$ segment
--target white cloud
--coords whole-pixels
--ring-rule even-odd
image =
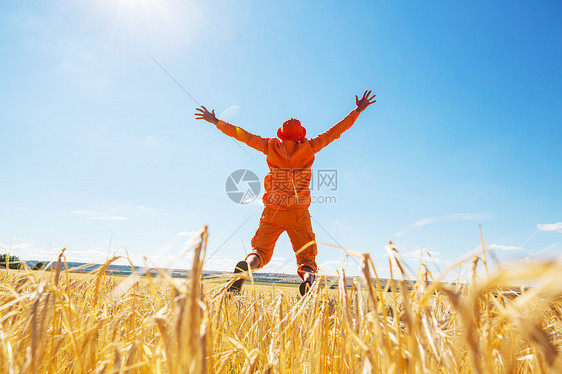
[[[198,235],[199,232],[197,231],[193,231],[193,230],[191,231],[183,231],[176,234],[177,236],[188,237],[193,237],[197,235]]]
[[[318,269],[328,275],[338,275],[341,271],[342,267],[345,270],[346,276],[356,276],[362,274],[362,270],[360,266],[356,263],[352,261],[334,260],[328,260],[318,264]]]
[[[94,217],[88,218],[92,220],[109,221],[124,221],[129,219],[127,217],[119,216],[97,216],[99,217]]]
[[[436,256],[439,252],[431,251],[425,248],[420,248],[422,249],[418,249],[410,251],[402,251],[401,250],[400,255],[405,258],[410,258],[419,259],[421,255],[425,255]]]
[[[190,230],[192,231],[183,231],[176,234],[176,235],[181,237],[185,237],[188,239],[184,242],[183,243],[183,247],[184,245],[185,249],[193,247],[199,240],[199,237],[200,231]]]
[[[438,252],[428,250],[427,248],[423,248],[410,251],[399,251],[400,256],[404,259],[410,261],[419,261],[424,255],[427,260],[436,264],[446,263],[447,262],[438,257]]]
[[[166,254],[134,255],[130,256],[132,262],[137,266],[155,267],[165,269],[171,268],[176,269],[187,269],[191,267],[192,261],[192,253],[190,253],[180,258],[176,255],[170,254]]]
[[[525,248],[521,246],[517,246],[498,244],[489,244],[485,245],[485,250],[497,250],[512,251],[516,251],[525,249]],[[480,246],[476,246],[469,252],[462,257],[465,260],[469,258],[478,254],[478,253],[482,251],[482,247]]]
[[[204,269],[207,270],[221,271],[232,272],[235,266],[239,260],[229,258],[213,257],[208,260],[206,259],[204,263]]]
[[[344,262],[341,260],[328,260],[330,261],[325,261],[319,264],[318,265],[318,269],[329,275],[334,275],[344,267]]]
[[[279,266],[284,265],[287,261],[287,259],[283,257],[272,257],[269,263],[270,264]]]
[[[270,262],[263,268],[257,272],[263,272],[270,273],[268,272],[279,273],[286,273],[290,274],[296,272],[297,268],[294,257],[288,259],[280,256],[276,256],[271,258]]]
[[[76,262],[95,263],[102,263],[104,262],[109,258],[117,251],[113,250],[92,249],[80,250],[70,248],[65,251],[65,255],[68,261]]]
[[[503,245],[495,244],[490,244],[485,247],[488,250],[500,250],[515,251],[524,249],[524,247],[518,246]]]
[[[162,210],[163,209],[148,207],[144,205],[141,204],[136,206],[137,209],[144,212],[151,213],[161,212]]]
[[[190,269],[192,262],[193,252],[184,253],[186,252],[175,253],[166,246],[156,249],[148,254],[139,254],[129,253],[123,248],[111,248],[97,246],[88,248],[66,248],[64,253],[68,262],[79,262],[97,264],[102,264],[110,258],[114,256],[122,256],[113,263],[119,265],[129,265],[127,255],[136,268],[141,268],[146,266],[151,267],[182,269]],[[22,260],[56,261],[62,247],[46,249],[38,246],[28,240],[22,240],[15,243],[7,244],[0,244],[0,253],[7,253],[18,256]],[[213,258],[205,263],[205,269],[228,271],[232,271],[237,260],[226,258]]]
[[[121,216],[107,215],[103,213],[95,211],[85,210],[77,210],[75,211],[71,211],[68,215],[80,217],[84,217],[90,220],[111,221],[125,221],[129,218]]]
[[[75,210],[77,211],[72,211],[68,214],[70,215],[77,216],[87,216],[85,217],[99,215],[100,213],[95,211],[81,210]]]
[[[118,265],[129,265],[129,259],[137,269],[145,267],[156,267],[165,269],[169,268],[182,269],[186,269],[190,267],[191,261],[191,256],[186,256],[179,259],[177,255],[166,253],[160,253],[158,250],[151,254],[133,254],[129,253],[127,259],[127,252],[122,248],[109,250],[98,247],[89,249],[66,249],[65,254],[68,261],[101,264],[113,256],[120,256],[121,258],[112,263]]]
[[[32,248],[34,244],[22,242],[24,243],[21,243],[12,244],[5,246],[7,249],[12,250],[28,250]]]
[[[11,255],[19,256],[18,257],[23,260],[47,260],[49,261],[56,260],[57,256],[62,248],[58,248],[48,249],[37,247],[32,243],[28,242],[20,242],[18,243],[4,244],[0,245],[0,252],[4,253],[8,253]]]
[[[399,237],[403,235],[407,232],[415,228],[423,226],[430,224],[441,222],[464,220],[474,221],[475,220],[483,220],[490,219],[490,213],[455,213],[457,214],[452,214],[434,217],[426,218],[418,221],[396,234],[395,236]]]
[[[557,222],[559,223],[549,224],[537,224],[537,229],[540,231],[556,231],[562,233],[562,222]]]

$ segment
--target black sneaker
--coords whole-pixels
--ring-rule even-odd
[[[246,279],[240,278],[239,277],[227,290],[228,293],[235,295],[239,295],[241,291],[241,288],[245,280]],[[242,261],[238,262],[233,273],[236,274],[240,273],[245,272],[247,273],[249,268],[248,263],[245,261]]]
[[[309,281],[306,281],[302,282],[299,288],[299,289],[301,296],[303,296],[309,291],[311,287],[311,283]]]

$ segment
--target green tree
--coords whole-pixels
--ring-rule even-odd
[[[34,265],[33,270],[41,270],[41,268],[46,264],[43,262],[38,262]]]
[[[21,267],[21,263],[20,258],[14,255],[0,254],[0,268],[6,268],[8,262],[9,264],[9,268],[12,269],[18,269]]]

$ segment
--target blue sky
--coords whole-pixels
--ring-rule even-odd
[[[195,103],[148,57],[148,51],[176,78],[198,102],[223,114],[224,119],[269,138],[286,118],[299,118],[311,136],[326,130],[354,108],[354,95],[379,87],[408,57],[408,62],[377,94],[377,103],[366,110],[348,132],[317,155],[314,170],[333,169],[338,173],[337,191],[315,189],[313,196],[334,196],[337,202],[310,206],[318,241],[370,253],[382,275],[389,273],[384,246],[391,239],[414,269],[421,251],[431,251],[436,272],[480,245],[478,223],[482,224],[485,241],[500,261],[558,256],[562,248],[562,94],[561,5],[557,2],[350,2],[215,2],[160,0],[86,1],[4,2],[0,7],[2,57],[0,61],[0,171],[0,247],[25,259],[47,259],[65,246],[68,260],[100,262],[110,253],[129,254],[139,266],[146,255],[157,266],[187,267],[187,259],[176,259],[195,231],[207,223],[210,231],[208,269],[228,270],[247,253],[263,207],[258,202],[241,206],[230,201],[224,189],[228,174],[238,169],[251,169],[262,179],[267,171],[264,156],[250,148],[242,149],[209,124],[194,120]],[[287,236],[281,236],[268,272],[294,272],[297,268]],[[320,245],[317,263],[330,275],[346,260],[342,250]],[[357,274],[357,264],[348,258],[347,272]]]

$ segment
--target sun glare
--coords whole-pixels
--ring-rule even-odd
[[[175,47],[183,45],[193,39],[195,29],[200,19],[200,12],[195,4],[191,2],[183,2],[175,0],[121,0],[117,1],[103,0],[94,3],[101,17],[106,21],[111,22],[111,31],[112,37],[120,37],[141,44],[145,47]]]

